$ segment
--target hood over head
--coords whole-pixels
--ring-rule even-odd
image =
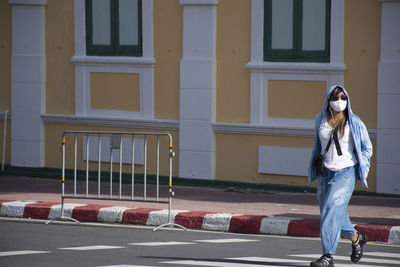
[[[324,113],[326,112],[329,105],[329,100],[332,93],[336,87],[342,88],[341,89],[347,97],[347,105],[346,109],[348,110],[348,115],[352,114],[351,106],[350,103],[350,99],[348,94],[346,90],[343,86],[339,85],[334,85],[330,87],[327,92],[326,95],[325,101],[322,112]]]

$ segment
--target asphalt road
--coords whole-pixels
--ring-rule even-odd
[[[104,266],[127,266],[230,266],[234,267],[269,266],[309,266],[310,261],[320,256],[321,250],[320,240],[316,238],[299,238],[258,235],[244,235],[228,233],[163,229],[152,233],[152,228],[132,226],[119,226],[99,224],[51,224],[45,225],[43,221],[39,221],[8,219],[0,219],[0,266]],[[400,266],[400,245],[394,246],[376,243],[369,243],[362,263],[352,265],[349,260],[350,244],[346,241],[340,243],[335,260],[335,266]]]

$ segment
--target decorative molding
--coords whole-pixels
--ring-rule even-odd
[[[292,74],[338,74],[343,75],[346,70],[346,66],[344,64],[336,63],[299,63],[263,62],[259,62],[251,61],[245,66],[250,72],[259,73]]]
[[[71,58],[71,62],[76,66],[104,66],[102,67],[109,66],[118,67],[131,66],[129,67],[153,68],[155,64],[155,58],[147,58],[125,57],[111,57],[89,56],[82,56],[78,55]]]
[[[257,125],[233,123],[215,123],[212,125],[215,133],[236,134],[264,135],[278,136],[297,137],[315,137],[315,131],[314,127],[291,127],[273,126]],[[376,129],[368,130],[371,140],[376,140]]]
[[[26,6],[33,5],[35,6],[40,5],[47,5],[47,0],[10,0],[8,1],[10,5],[28,5]]]
[[[229,123],[214,123],[213,126],[215,133],[239,134],[262,135],[282,136],[305,137],[314,137],[315,132],[314,128],[288,127],[271,126],[259,125],[243,124]]]
[[[164,130],[171,130],[175,131],[179,130],[179,122],[172,120],[147,120],[129,119],[113,118],[105,117],[87,116],[83,116],[60,114],[43,114],[41,117],[45,124],[54,124],[77,125],[97,126],[114,127],[137,128],[145,129]]]
[[[218,5],[218,0],[180,0],[180,4],[183,5]]]
[[[147,129],[179,131],[180,123],[179,121],[171,120],[133,120],[117,118],[108,118],[89,116],[81,116],[62,114],[44,114],[40,116],[45,124],[55,124],[78,125],[98,126],[115,127],[138,128]],[[238,134],[261,135],[283,136],[294,137],[314,137],[315,131],[313,127],[292,127],[270,126],[257,125],[234,123],[213,123],[212,126],[215,133]],[[376,140],[376,129],[370,129],[369,132],[371,140]],[[0,112],[0,120],[4,120],[4,112]],[[9,112],[8,119],[11,115]]]

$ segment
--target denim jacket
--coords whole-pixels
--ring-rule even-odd
[[[357,179],[361,180],[364,187],[368,187],[367,182],[367,178],[370,167],[370,159],[373,150],[369,135],[366,127],[359,117],[354,114],[351,109],[349,97],[344,87],[339,86],[348,97],[347,110],[348,108],[349,122],[350,128],[354,143],[355,151],[358,161],[357,167],[358,167],[357,173],[356,175]],[[317,178],[314,169],[312,165],[313,158],[321,153],[321,143],[319,137],[319,132],[320,126],[323,120],[326,115],[326,111],[329,104],[329,98],[332,92],[338,85],[335,85],[330,88],[327,93],[323,110],[316,116],[315,121],[315,139],[308,171],[309,183],[310,183]]]

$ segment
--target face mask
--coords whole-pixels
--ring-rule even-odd
[[[338,100],[336,101],[330,101],[330,106],[334,111],[338,112],[342,112],[347,106],[347,101],[345,100]]]

